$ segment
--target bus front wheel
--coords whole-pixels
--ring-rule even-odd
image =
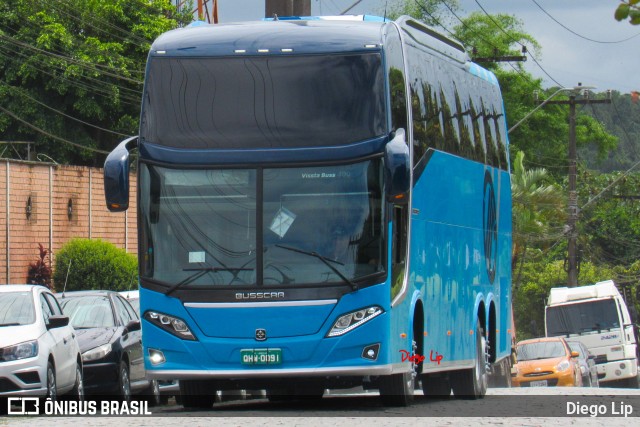
[[[385,406],[391,406],[402,407],[409,406],[413,400],[414,391],[413,389],[414,379],[411,371],[403,373],[380,377],[379,391],[382,402]]]

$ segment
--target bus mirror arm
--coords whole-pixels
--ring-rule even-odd
[[[410,165],[409,148],[407,144],[404,129],[397,129],[393,134],[392,138],[385,147],[384,158],[385,165],[386,185],[387,190],[386,197],[388,202],[398,205],[406,205],[408,202],[408,198],[410,186]]]
[[[138,135],[124,140],[108,155],[104,165],[104,184],[105,196],[107,207],[111,212],[121,212],[128,210],[129,200],[129,154],[131,150],[137,147],[138,139]]]

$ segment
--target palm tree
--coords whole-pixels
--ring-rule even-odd
[[[564,225],[566,216],[565,199],[558,184],[550,183],[548,172],[543,168],[525,170],[523,163],[524,153],[518,152],[515,158],[511,184],[513,204],[513,231],[512,272],[519,268],[515,283],[517,288],[520,282],[521,271],[528,248],[534,245],[539,245],[558,239],[564,235]]]

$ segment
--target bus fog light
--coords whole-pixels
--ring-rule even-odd
[[[158,365],[164,363],[166,360],[162,351],[150,348],[148,351],[149,355],[149,358],[152,365]]]
[[[623,373],[619,370],[615,370],[615,375],[617,376],[619,376]]]
[[[620,363],[620,369],[624,369],[623,370],[626,368],[626,364],[624,363]]]

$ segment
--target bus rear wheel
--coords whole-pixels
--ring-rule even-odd
[[[479,319],[476,325],[476,354],[474,367],[471,369],[453,372],[451,374],[451,384],[454,395],[461,398],[474,399],[482,398],[486,393],[488,385],[488,375],[486,367],[487,363],[487,347],[486,340]]]

